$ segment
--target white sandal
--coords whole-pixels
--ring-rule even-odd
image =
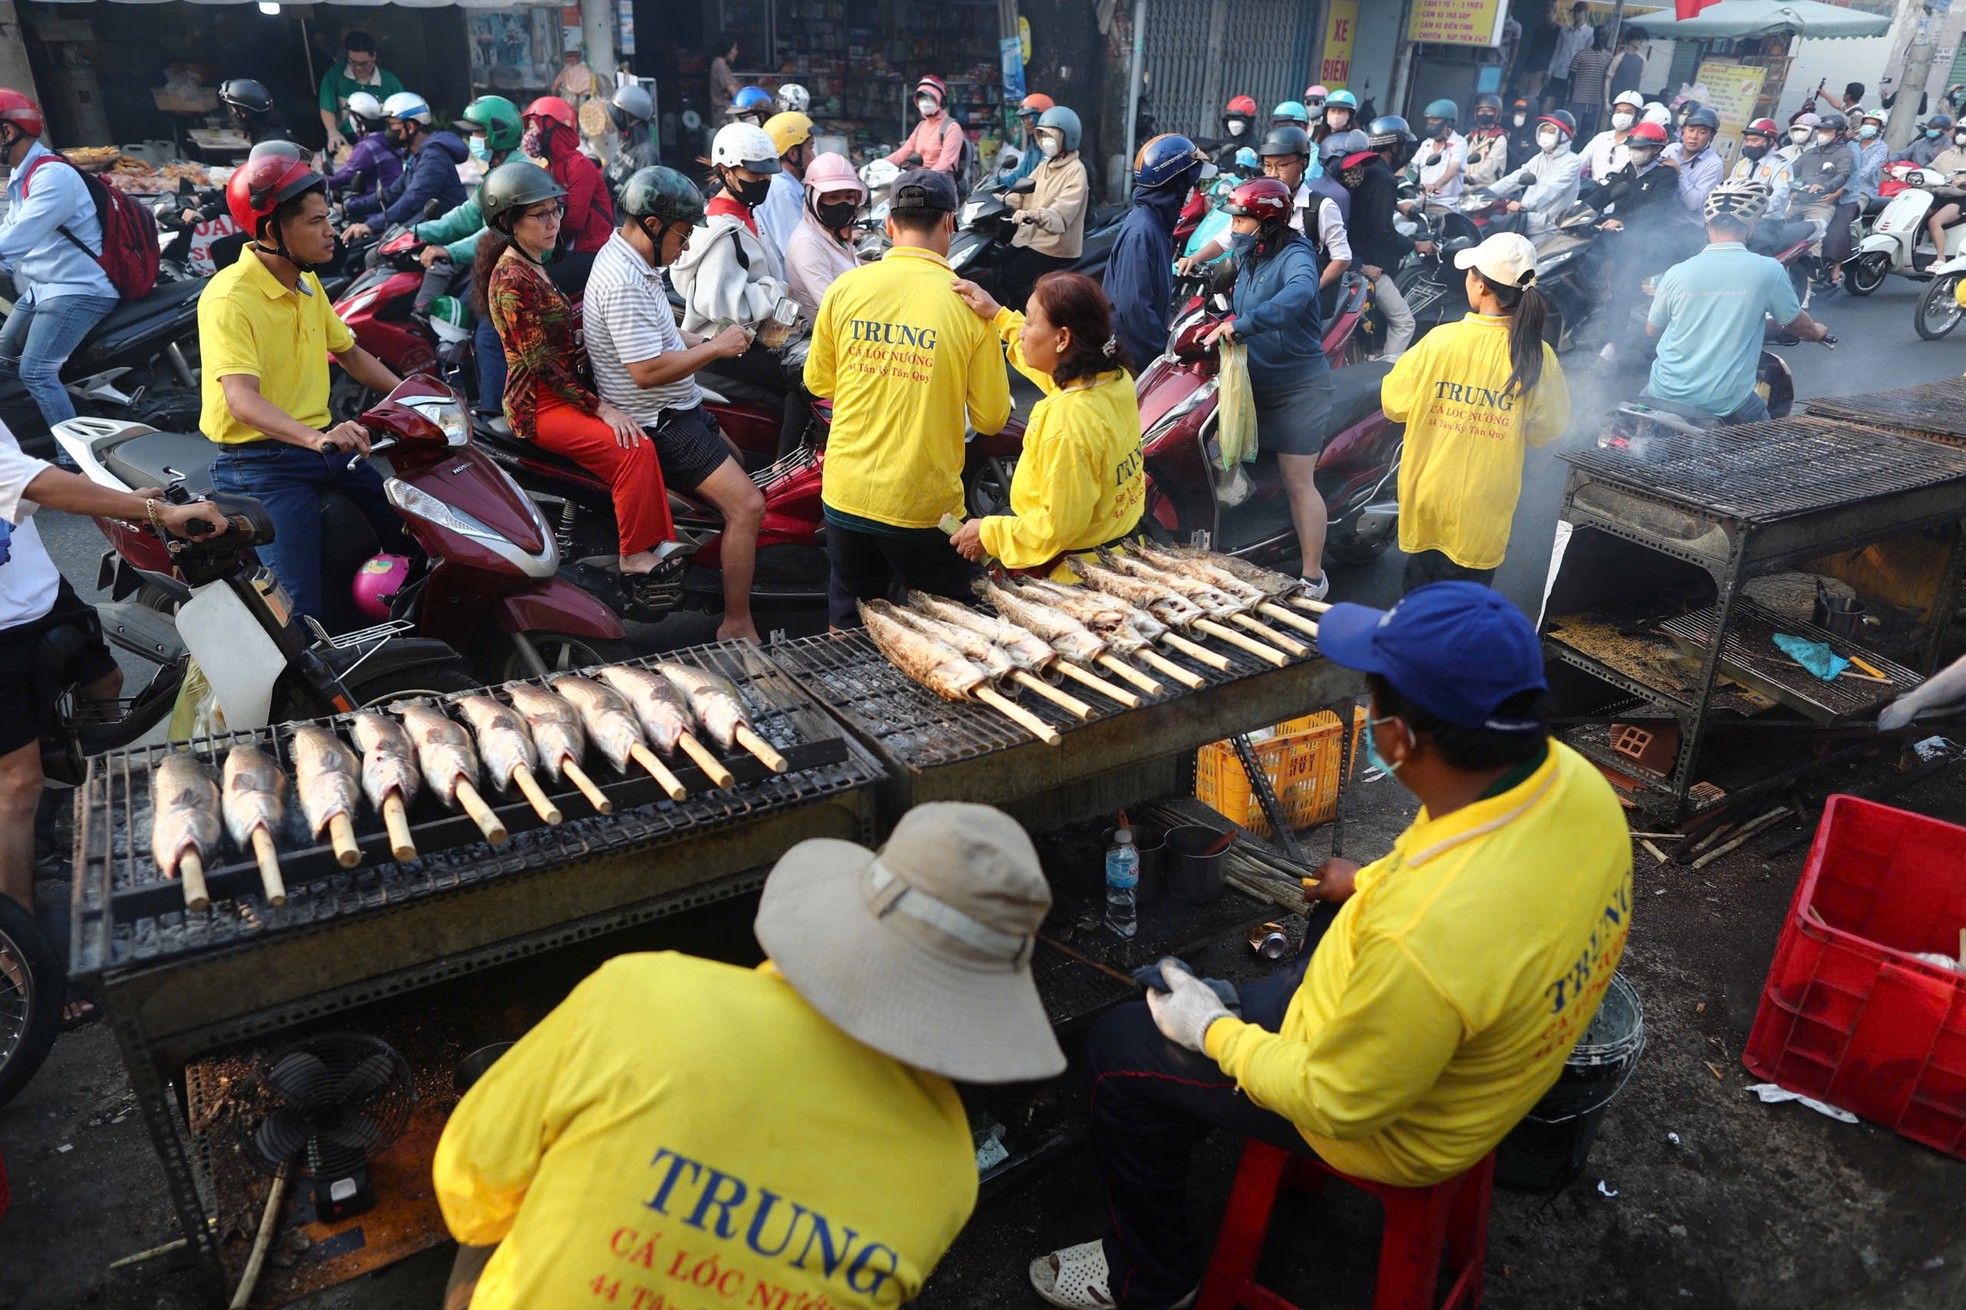
[[[1060,1250],[1033,1260],[1028,1271],[1031,1284],[1043,1300],[1061,1310],[1112,1310],[1115,1304],[1110,1293],[1110,1276],[1102,1241],[1095,1240]],[[1198,1294],[1199,1287],[1174,1304],[1173,1310],[1190,1310]]]

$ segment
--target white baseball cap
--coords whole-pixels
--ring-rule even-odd
[[[1536,250],[1532,242],[1518,233],[1503,232],[1490,235],[1477,246],[1457,252],[1454,265],[1461,269],[1474,268],[1490,281],[1500,286],[1521,288],[1533,285],[1537,270]]]

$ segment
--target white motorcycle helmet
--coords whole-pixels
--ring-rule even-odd
[[[811,101],[810,93],[802,85],[794,83],[786,83],[778,89],[776,97],[779,112],[809,114]]]
[[[1645,105],[1639,121],[1654,123],[1669,130],[1667,134],[1671,134],[1672,113],[1668,107],[1660,102],[1655,101]]]
[[[388,97],[382,104],[383,116],[392,119],[409,119],[425,125],[432,123],[432,112],[424,98],[412,92],[400,91]]]
[[[771,138],[762,128],[746,122],[734,122],[719,129],[712,141],[711,160],[713,166],[739,168],[762,174],[780,172],[779,153]]]

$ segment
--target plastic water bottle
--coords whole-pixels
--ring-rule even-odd
[[[1130,939],[1137,933],[1137,890],[1139,879],[1139,855],[1129,830],[1122,828],[1116,832],[1105,857],[1106,906],[1105,925],[1120,937]]]

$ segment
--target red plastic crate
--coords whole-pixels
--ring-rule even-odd
[[[1915,951],[1955,957],[1966,922],[1966,829],[1849,796],[1830,798],[1789,911],[1742,1062],[1761,1078],[1826,1101],[1942,1151],[1966,1159],[1966,975],[1913,957]]]

